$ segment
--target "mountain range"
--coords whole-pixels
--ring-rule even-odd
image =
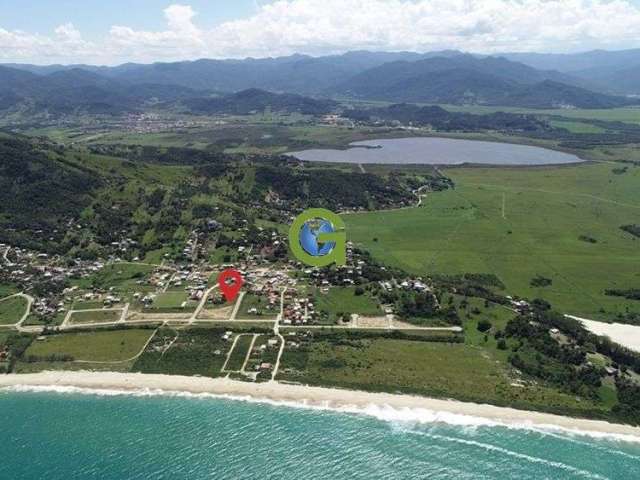
[[[151,104],[175,105],[199,113],[232,112],[231,101],[238,100],[228,95],[247,90],[253,93],[241,95],[245,102],[240,110],[260,110],[267,100],[264,94],[257,94],[256,89],[299,96],[295,97],[271,97],[281,107],[295,111],[325,111],[329,103],[301,97],[380,100],[395,102],[478,104],[540,108],[567,107],[608,108],[638,103],[631,95],[640,93],[640,49],[618,52],[591,52],[566,56],[549,54],[507,54],[498,57],[466,54],[456,51],[444,51],[421,54],[409,52],[371,52],[361,51],[322,57],[299,55],[275,58],[235,60],[203,60],[149,64],[125,64],[113,67],[81,65],[56,65],[44,66],[13,64],[0,66],[0,110],[60,113],[84,112],[114,114],[142,109]],[[253,97],[255,104],[245,103]]]

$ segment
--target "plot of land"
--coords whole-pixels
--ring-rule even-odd
[[[243,319],[245,318],[252,319],[258,318],[263,319],[275,319],[279,310],[279,304],[269,307],[268,298],[248,293],[243,296],[241,305],[236,318]]]
[[[145,373],[161,373],[175,375],[200,375],[210,377],[215,377],[221,375],[221,368],[232,343],[223,339],[225,328],[196,328],[194,329],[174,331],[166,328],[160,332],[158,338],[167,337],[172,339],[178,336],[167,350],[168,342],[155,343],[155,338],[133,366],[133,370]]]
[[[315,290],[316,310],[320,312],[327,312],[330,321],[335,321],[340,313],[344,313],[349,314],[354,313],[367,316],[375,316],[383,313],[376,301],[370,296],[366,292],[360,295],[355,295],[356,287],[340,287],[329,289],[329,293],[323,293],[319,290]]]
[[[235,344],[225,368],[225,371],[239,371],[242,367],[244,363],[251,344],[253,339],[253,334],[246,334],[241,336],[240,336]]]
[[[0,298],[4,298],[19,292],[19,290],[15,285],[11,284],[6,284],[0,283]]]
[[[144,290],[144,285],[137,282],[144,282],[148,275],[153,270],[154,266],[135,263],[116,263],[107,265],[94,275],[84,278],[77,282],[80,287],[85,288],[96,287],[105,289],[112,288],[116,292],[125,293],[134,290]]]
[[[25,312],[28,304],[26,299],[22,297],[12,297],[0,301],[0,325],[8,325],[17,323],[21,319]]]
[[[640,313],[640,303],[604,295],[605,289],[639,287],[640,244],[636,238],[620,230],[621,225],[637,223],[640,216],[640,169],[632,168],[622,175],[613,174],[610,163],[567,167],[495,169],[491,168],[468,168],[452,169],[445,171],[456,183],[456,189],[428,195],[423,207],[385,212],[378,212],[344,216],[350,238],[371,251],[375,257],[416,274],[494,273],[505,283],[508,293],[546,299],[563,312],[594,318],[612,318],[627,308]],[[552,284],[545,287],[533,287],[530,281],[539,275],[552,280]]]
[[[187,292],[183,290],[184,291],[169,291],[158,294],[155,298],[152,305],[147,310],[158,312],[176,313],[183,312],[190,312],[194,311],[197,304],[195,301],[190,301]]]
[[[52,355],[70,355],[76,360],[104,362],[113,361],[122,361],[130,358],[138,354],[154,331],[145,329],[132,329],[130,330],[106,331],[69,333],[47,336],[46,340],[33,342],[26,352],[26,356],[33,356],[46,358]]]
[[[77,311],[71,314],[70,323],[82,324],[89,323],[101,323],[114,322],[120,320],[122,314],[122,310],[89,310],[87,311]]]

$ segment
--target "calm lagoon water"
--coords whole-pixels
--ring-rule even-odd
[[[576,163],[584,161],[574,155],[538,147],[494,142],[432,137],[417,137],[413,138],[372,140],[352,143],[352,148],[344,150],[314,149],[288,153],[300,160],[341,163],[384,164],[417,164],[458,165],[467,163],[495,165],[543,165]],[[362,148],[379,146],[383,148]]]
[[[75,393],[0,391],[0,434],[2,441],[1,479],[37,479],[60,480],[87,479],[115,480],[128,479],[360,479],[594,479],[631,480],[640,478],[640,443],[487,425],[477,421],[442,423],[424,422],[411,415],[379,408],[361,415],[217,398],[144,395],[106,395]]]

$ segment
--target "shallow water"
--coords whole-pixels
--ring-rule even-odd
[[[434,423],[432,417],[414,412],[373,407],[356,414],[199,396],[126,395],[80,394],[68,393],[0,391],[0,424],[3,450],[0,479],[144,479],[148,478],[231,479],[271,478],[276,479],[559,479],[640,479],[640,443],[552,432],[491,426],[491,422],[442,416]]]
[[[352,143],[354,147],[346,150],[314,149],[288,153],[302,160],[311,161],[345,163],[382,164],[420,164],[457,165],[465,163],[499,165],[537,165],[566,164],[582,162],[580,158],[574,155],[538,147],[503,143],[458,139],[431,137],[416,137],[412,138],[372,140]],[[363,146],[380,146],[383,148],[360,148]]]

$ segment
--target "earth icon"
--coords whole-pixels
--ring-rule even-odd
[[[336,244],[335,242],[329,242],[323,243],[318,241],[318,235],[322,233],[331,233],[335,231],[331,223],[323,219],[311,219],[304,223],[304,224],[300,231],[300,243],[303,249],[309,254],[313,256],[322,256],[326,255],[332,251]]]

